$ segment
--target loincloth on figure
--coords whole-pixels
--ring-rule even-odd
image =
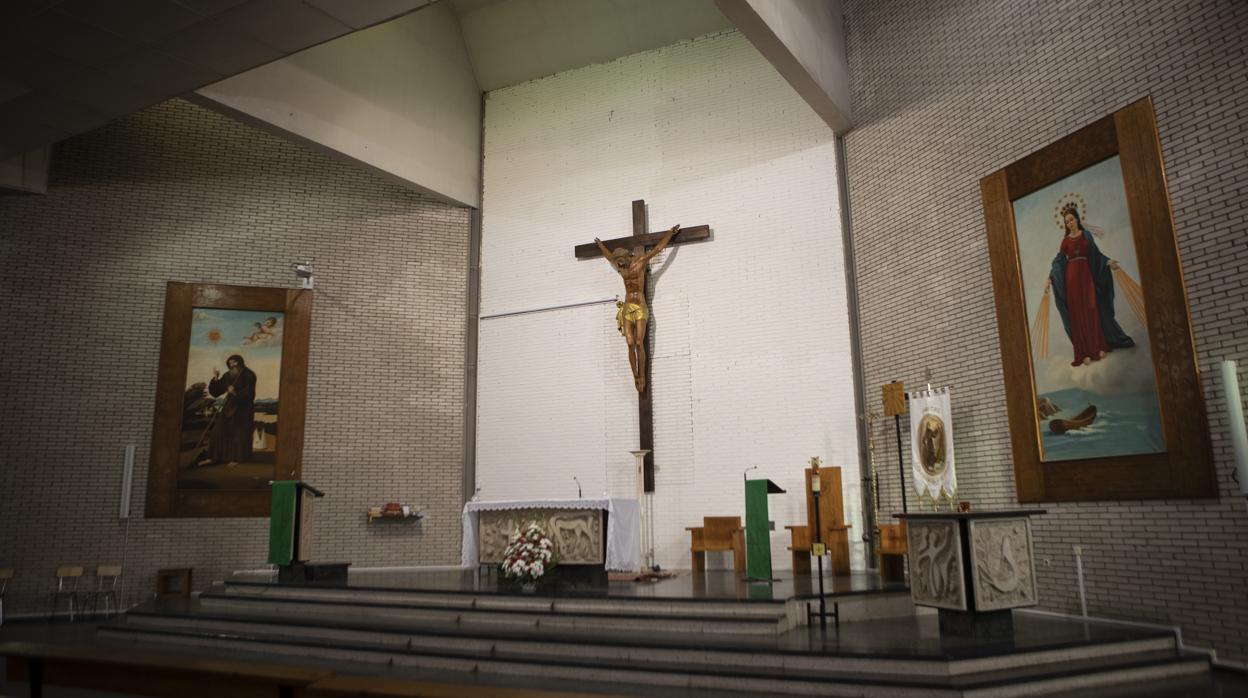
[[[621,334],[625,334],[624,323],[640,321],[645,322],[648,318],[648,312],[646,307],[635,303],[619,301],[617,303],[617,329]]]

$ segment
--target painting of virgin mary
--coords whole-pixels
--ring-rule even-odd
[[[1037,420],[1044,462],[1165,451],[1159,403],[1146,324],[1146,314],[1119,159],[1115,156],[1055,182],[1014,202],[1021,268],[1030,326]],[[1051,333],[1051,311],[1056,309],[1062,331]]]

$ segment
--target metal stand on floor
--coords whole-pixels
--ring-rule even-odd
[[[822,538],[820,519],[820,505],[821,481],[819,471],[820,457],[811,457],[810,462],[812,467],[810,476],[811,480],[810,485],[814,503],[814,537],[811,548],[817,559],[819,586],[819,610],[816,612],[811,609],[811,604],[807,603],[807,622],[810,623],[813,616],[818,615],[821,630],[826,630],[826,621],[829,614],[834,618],[835,627],[839,628],[839,604],[834,603],[832,614],[827,613],[823,572],[823,558],[826,551]]]

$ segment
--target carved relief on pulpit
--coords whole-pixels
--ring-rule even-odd
[[[603,564],[605,559],[603,540],[603,519],[602,510],[534,509],[480,511],[479,517],[479,560],[483,563],[500,563],[509,538],[516,529],[534,521],[543,527],[554,545],[554,555],[559,564]]]
[[[983,611],[996,610],[1035,605],[1038,599],[1036,587],[1029,519],[974,520],[970,522],[971,556],[973,585],[977,609]]]
[[[908,526],[908,544],[910,563],[910,585],[913,602],[920,605],[959,610],[967,610],[966,590],[963,582],[961,545],[957,521],[938,521],[910,520]]]

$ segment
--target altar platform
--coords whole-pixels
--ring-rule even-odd
[[[716,691],[747,695],[930,696],[1023,696],[1208,672],[1208,658],[1181,653],[1173,632],[1017,611],[1012,635],[990,641],[941,635],[935,613],[916,613],[905,586],[882,584],[874,574],[825,577],[825,605],[840,612],[840,623],[807,624],[806,610],[818,604],[818,580],[803,575],[769,583],[746,583],[727,570],[647,582],[613,581],[597,588],[551,586],[530,595],[475,568],[419,571],[352,571],[348,584],[336,587],[280,585],[262,575],[238,575],[186,604],[147,604],[100,628],[100,636],[115,642],[217,651],[240,651],[309,659],[399,666],[432,671],[517,678],[557,686],[613,687],[625,695],[674,690]]]

